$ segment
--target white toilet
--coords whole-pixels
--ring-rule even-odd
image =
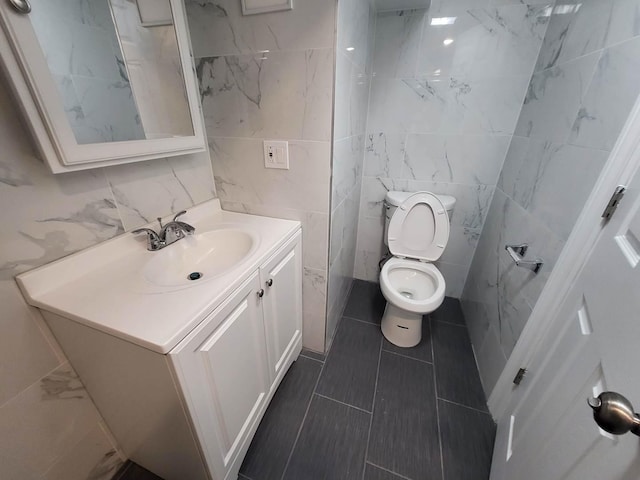
[[[435,310],[442,304],[445,294],[445,281],[441,273],[432,262],[440,258],[448,241],[449,235],[449,215],[455,203],[454,197],[423,192],[414,193],[389,191],[385,199],[386,215],[384,241],[393,257],[386,262],[381,270],[380,279],[381,290],[387,302],[381,326],[385,338],[395,345],[402,347],[412,347],[420,342],[422,334],[422,316]]]

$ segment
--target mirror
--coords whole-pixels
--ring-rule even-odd
[[[194,131],[174,22],[169,0],[153,0],[153,6],[147,0],[31,0],[32,10],[29,16],[77,144],[88,144],[194,136]]]

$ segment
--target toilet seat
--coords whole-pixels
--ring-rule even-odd
[[[438,197],[428,192],[420,192],[412,195],[403,202],[394,213],[390,221],[387,236],[389,251],[395,256],[410,258],[431,262],[440,258],[448,241],[449,233],[449,220],[445,207]]]
[[[445,294],[445,279],[435,265],[421,261],[394,257],[385,263],[380,274],[380,282],[382,293],[386,300],[397,307],[410,312],[422,314],[431,312],[438,308],[444,300]]]

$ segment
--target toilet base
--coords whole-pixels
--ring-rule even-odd
[[[422,335],[422,314],[405,311],[388,302],[387,302],[381,325],[381,329],[384,336],[388,341],[397,346],[407,348],[415,346],[420,343]]]

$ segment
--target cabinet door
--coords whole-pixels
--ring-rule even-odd
[[[265,293],[264,298],[264,311],[270,373],[272,382],[276,380],[291,358],[293,349],[300,348],[302,321],[302,264],[300,234],[298,233],[263,265],[260,271],[260,276]]]
[[[195,330],[169,354],[174,366],[193,420],[207,462],[216,478],[222,479],[235,469],[236,473],[266,405],[270,384],[268,372],[261,300],[257,293],[260,289],[258,274],[255,273]]]

